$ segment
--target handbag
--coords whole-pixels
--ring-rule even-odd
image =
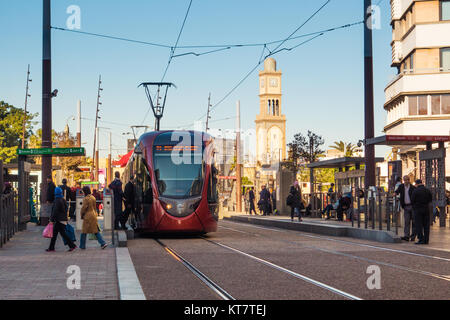
[[[65,228],[65,231],[67,235],[72,242],[76,242],[76,236],[74,228],[68,223]],[[63,238],[64,245],[68,245],[66,240]]]
[[[45,228],[43,231],[43,234],[42,234],[44,238],[52,238],[53,236],[53,223],[49,223]]]

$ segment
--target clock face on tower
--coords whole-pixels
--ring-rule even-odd
[[[275,78],[271,78],[270,81],[270,86],[273,87],[277,87],[278,85],[278,80]]]

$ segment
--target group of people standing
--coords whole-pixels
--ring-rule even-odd
[[[397,182],[395,193],[399,196],[399,201],[404,213],[404,235],[401,240],[408,241],[415,241],[417,236],[418,240],[415,244],[428,244],[429,240],[431,219],[430,214],[430,204],[432,201],[432,194],[430,190],[424,186],[423,182],[419,179],[415,181],[415,186],[411,184],[410,177],[405,175],[403,178],[403,183],[401,183],[401,177]]]
[[[259,200],[257,204],[261,215],[268,216],[272,213],[276,216],[278,213],[276,206],[276,191],[273,189],[267,190],[266,185],[262,185],[261,190],[259,194]],[[250,187],[250,188],[246,193],[245,198],[248,204],[249,215],[253,214],[257,215],[255,204],[256,196],[255,197],[254,187]]]
[[[116,230],[120,229],[127,230],[126,223],[128,220],[130,213],[134,212],[135,208],[135,191],[134,184],[135,176],[131,175],[129,180],[125,186],[124,191],[122,187],[123,185],[120,179],[120,173],[115,171],[115,178],[108,187],[113,191],[114,201],[114,212],[115,216],[114,221],[114,227]],[[125,211],[122,207],[123,201],[125,206]]]

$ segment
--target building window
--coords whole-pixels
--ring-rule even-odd
[[[448,20],[450,20],[450,0],[442,0],[441,3],[441,21]]]
[[[450,71],[450,48],[441,48],[440,51],[440,67],[442,71]]]
[[[441,114],[440,108],[441,100],[441,96],[439,95],[432,95],[431,98],[431,111],[432,115],[437,115]]]
[[[427,115],[428,113],[427,95],[419,95],[417,96],[409,96],[408,98],[409,110],[409,114],[410,116],[423,115]]]
[[[432,115],[450,114],[450,94],[444,94],[442,95],[433,95],[431,96],[432,100]]]

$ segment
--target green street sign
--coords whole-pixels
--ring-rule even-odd
[[[20,156],[40,156],[44,155],[65,156],[84,156],[85,154],[85,148],[81,147],[76,147],[72,148],[49,148],[27,149],[18,149],[16,153]]]
[[[80,183],[82,184],[80,185],[98,185],[99,183],[100,182],[85,181],[84,181]]]

